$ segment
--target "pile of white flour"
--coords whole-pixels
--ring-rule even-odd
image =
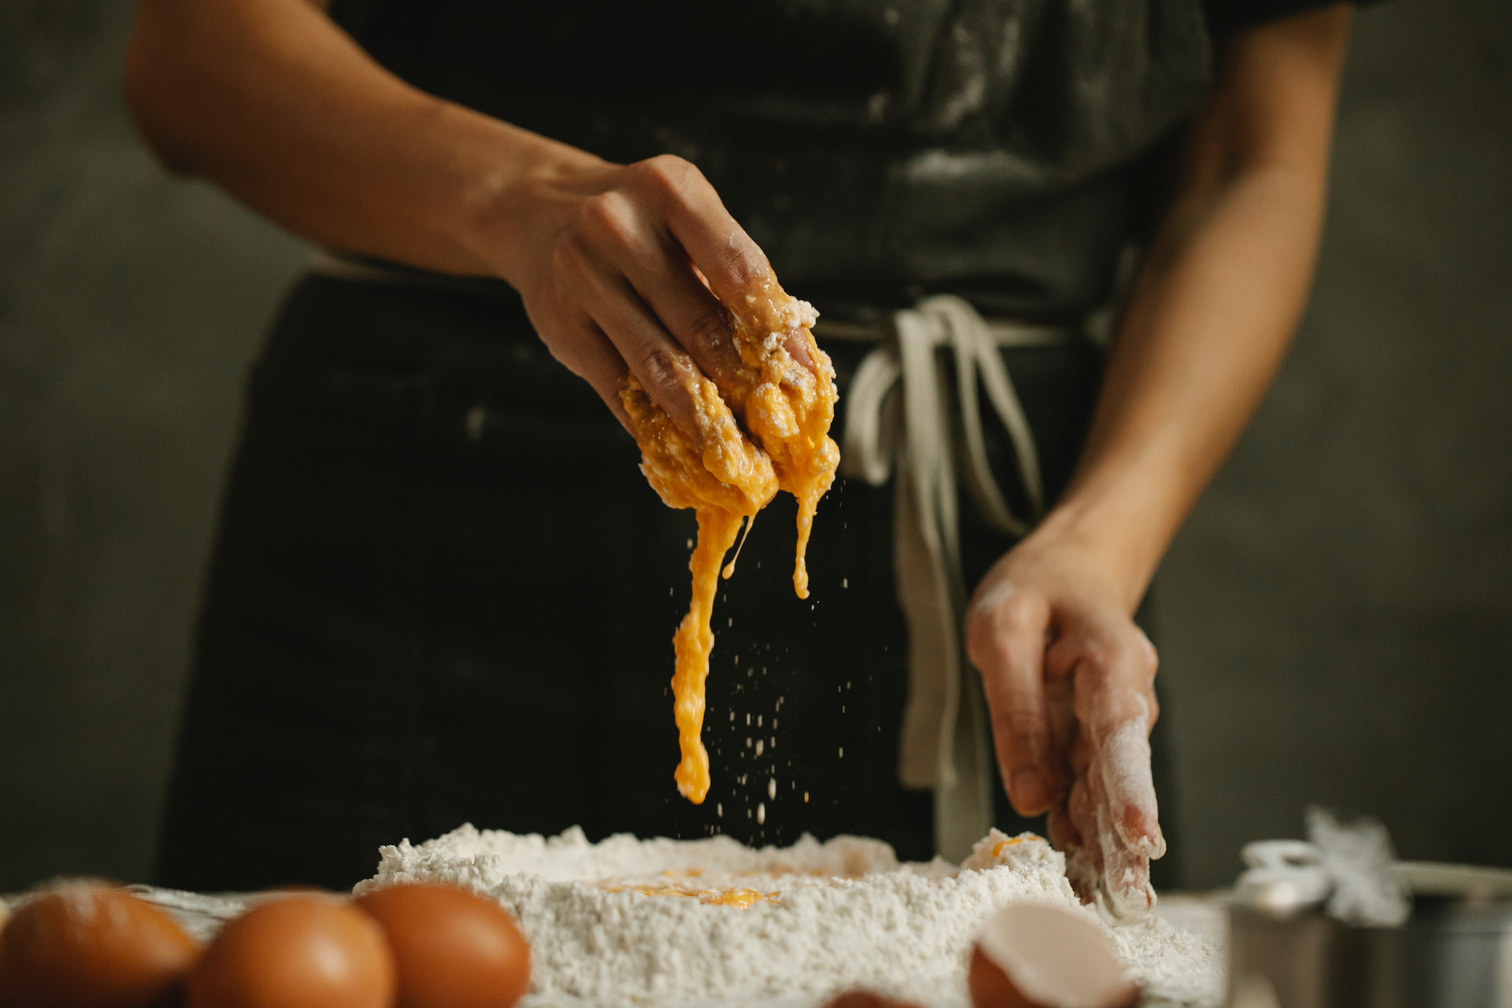
[[[750,849],[726,837],[681,841],[614,836],[594,845],[575,827],[554,838],[477,830],[469,825],[428,843],[382,848],[378,874],[357,887],[358,892],[401,882],[432,881],[460,885],[495,898],[515,916],[530,942],[533,962],[531,1006],[588,1003],[596,1005],[753,1003],[818,1004],[839,991],[863,986],[940,1008],[967,1005],[965,969],[974,936],[992,910],[1017,899],[1053,903],[1084,913],[1065,878],[1063,856],[1032,833],[1012,839],[994,830],[962,865],[899,863],[888,844],[846,835],[821,844],[807,836],[791,847]],[[1180,1003],[1216,1005],[1221,995],[1217,951],[1211,943],[1156,918],[1116,928],[1098,918],[1132,977],[1152,995]]]

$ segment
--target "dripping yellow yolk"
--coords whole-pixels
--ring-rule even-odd
[[[668,507],[695,509],[699,536],[690,562],[692,595],[689,611],[674,635],[675,663],[672,687],[681,758],[674,775],[679,792],[695,804],[703,802],[710,784],[707,753],[701,741],[707,672],[714,640],[710,621],[722,562],[738,533],[742,519],[751,519],[781,489],[793,494],[798,501],[797,542],[793,582],[798,598],[808,598],[806,550],[818,501],[832,484],[839,459],[838,448],[828,434],[838,396],[831,361],[814,340],[810,328],[817,317],[811,306],[788,296],[771,276],[739,305],[725,305],[740,365],[716,383],[700,375],[690,382],[696,432],[684,432],[632,377],[620,394],[642,453],[641,470]],[[794,349],[807,356],[807,366],[794,355]]]

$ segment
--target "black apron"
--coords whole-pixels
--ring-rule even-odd
[[[681,800],[670,779],[678,753],[669,695],[672,632],[686,610],[692,514],[666,509],[636,471],[636,448],[587,386],[549,357],[512,293],[498,284],[361,283],[313,277],[295,289],[255,371],[210,570],[160,851],[157,882],[195,890],[250,889],[295,881],[344,888],[372,872],[379,844],[432,837],[466,821],[521,832],[703,836],[717,830],[754,844],[849,832],[881,837],[908,859],[931,855],[931,796],[896,783],[906,644],[891,565],[892,491],[840,480],[821,504],[810,554],[813,598],[799,602],[790,590],[793,502],[783,494],[763,513],[718,601],[705,730],[714,783],[703,806]],[[693,156],[793,290],[831,317],[865,318],[936,290],[965,294],[984,312],[1075,322],[1112,295],[1114,261],[1157,203],[1145,173],[1163,135],[1196,100],[1208,70],[1208,41],[1195,0],[1068,2],[653,4],[404,4],[340,4],[336,12],[378,59],[417,85],[621,161],[670,150]],[[1030,420],[1051,500],[1073,468],[1100,380],[1101,352],[1083,344],[1003,351]],[[968,587],[1012,544],[962,506],[962,537]],[[843,390],[866,347],[830,344]],[[691,71],[670,53],[714,54]],[[1022,829],[998,789],[1000,823]],[[989,425],[1000,459],[1007,440]]]

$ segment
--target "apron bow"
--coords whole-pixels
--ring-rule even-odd
[[[1000,351],[1003,347],[1062,345],[1073,335],[1069,329],[985,319],[962,298],[941,294],[893,314],[886,338],[863,359],[847,394],[841,473],[877,487],[895,478],[894,557],[899,599],[909,630],[909,686],[900,742],[900,778],[905,785],[935,790],[935,851],[959,861],[992,825],[992,777],[984,698],[964,651],[965,588],[961,566],[956,464],[983,520],[1006,535],[1023,536],[1043,511],[1043,486],[1033,436]],[[986,457],[978,383],[1012,442],[1017,473],[1030,507],[1022,517],[1010,509]],[[954,358],[954,397],[951,389],[941,348]]]

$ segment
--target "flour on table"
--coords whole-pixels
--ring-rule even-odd
[[[1091,915],[1104,927],[1132,977],[1156,997],[1187,1003],[1216,1004],[1221,993],[1215,945],[1157,918],[1115,927],[1080,905],[1065,878],[1064,857],[1033,833],[1011,838],[994,830],[959,867],[946,862],[900,863],[889,844],[846,835],[821,843],[806,835],[791,847],[751,849],[725,836],[685,841],[616,835],[594,844],[576,827],[554,838],[463,827],[433,841],[382,847],[378,874],[357,886],[357,893],[404,882],[431,881],[459,885],[495,898],[517,918],[532,947],[531,1005],[722,1004],[736,999],[811,1006],[842,990],[865,986],[937,1008],[966,1006],[965,968],[974,937],[987,915],[1005,903],[1024,900],[1055,904]]]

